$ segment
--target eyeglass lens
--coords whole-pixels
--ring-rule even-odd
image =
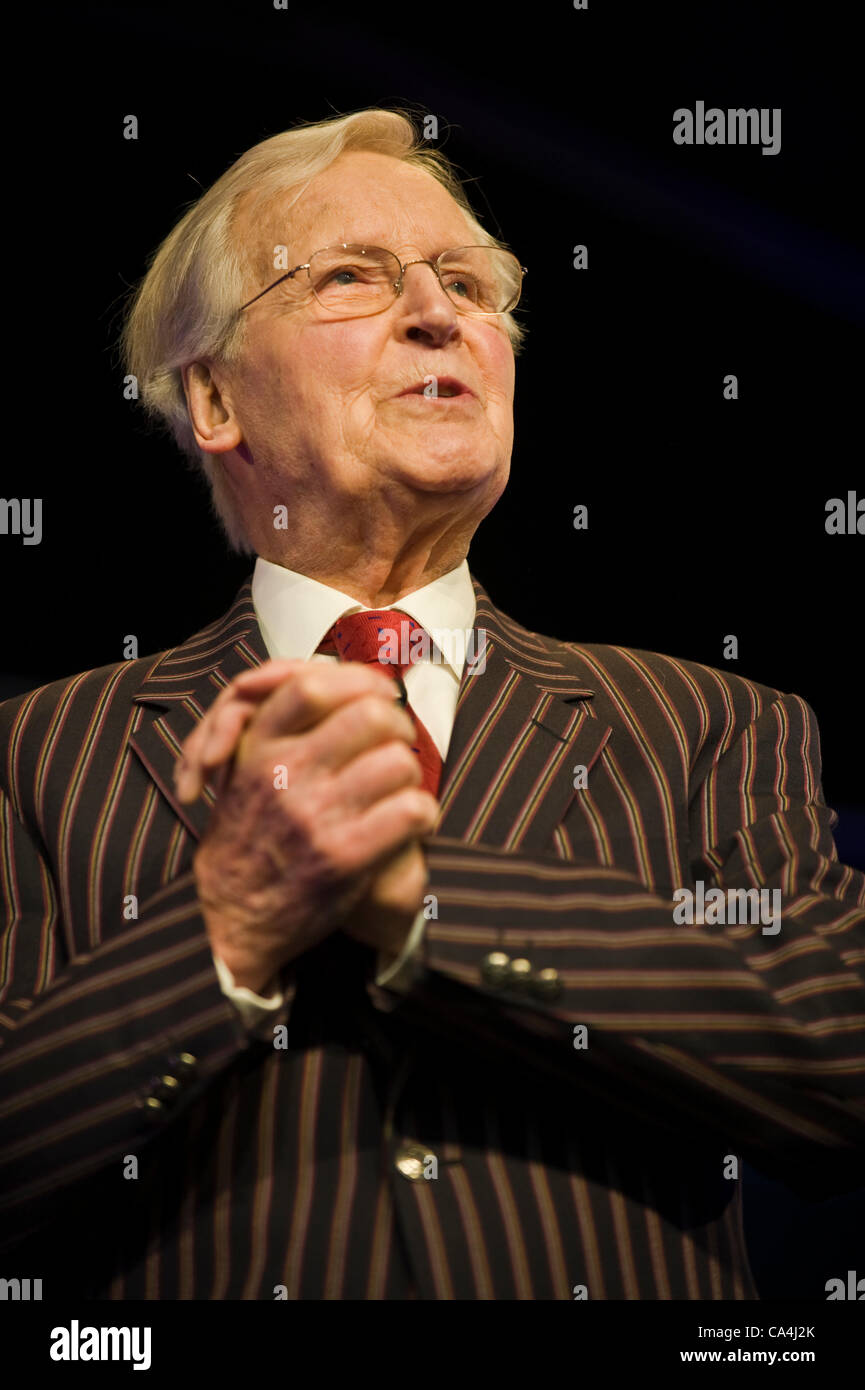
[[[379,248],[357,246],[326,248],[315,253],[309,263],[309,279],[316,298],[329,311],[349,315],[369,314],[384,308],[395,295],[401,269],[396,255]],[[461,312],[484,314],[505,312],[515,305],[519,297],[521,274],[519,263],[511,253],[497,248],[468,247],[458,249],[441,259],[438,268],[443,287]]]

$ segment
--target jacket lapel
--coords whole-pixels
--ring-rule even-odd
[[[198,841],[204,835],[216,793],[215,779],[206,784],[201,797],[187,806],[177,800],[174,785],[174,771],[182,744],[221,690],[241,672],[262,664],[269,659],[254,609],[251,578],[243,584],[227,614],[160,658],[133,699],[136,704],[157,712],[155,718],[145,717],[129,742],[179,819]]]
[[[452,735],[442,773],[438,835],[517,851],[553,853],[552,838],[574,795],[574,766],[590,769],[610,736],[611,728],[594,716],[591,704],[594,693],[580,674],[578,658],[563,644],[525,630],[497,609],[478,580],[473,580],[477,600],[474,657],[463,672]],[[237,675],[269,660],[252,601],[252,577],[242,585],[228,613],[158,660],[132,700],[155,715],[143,720],[129,742],[177,816],[197,841],[203,836],[217,792],[215,779],[205,785],[202,796],[189,806],[177,801],[173,771],[183,743],[221,690]]]
[[[442,811],[436,834],[516,851],[554,853],[552,837],[575,794],[574,767],[591,768],[611,734],[611,727],[594,717],[591,702],[594,693],[582,677],[577,656],[561,643],[527,631],[496,609],[483,587],[474,580],[477,603],[474,650],[486,658],[467,665],[462,677],[454,727],[440,786]]]

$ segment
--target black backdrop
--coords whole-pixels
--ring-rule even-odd
[[[517,368],[516,439],[510,488],[474,540],[471,566],[501,607],[527,625],[570,640],[612,641],[722,666],[725,634],[739,637],[737,672],[807,698],[821,722],[826,797],[842,816],[836,833],[843,859],[865,868],[861,654],[862,536],[825,534],[826,499],[865,491],[861,454],[863,272],[858,215],[862,121],[845,57],[856,45],[842,8],[759,4],[590,3],[405,5],[337,1],[327,5],[135,3],[41,7],[6,61],[24,81],[6,147],[8,218],[16,231],[6,264],[7,346],[22,335],[15,374],[6,378],[2,496],[43,498],[42,544],[0,535],[5,632],[0,696],[121,658],[124,635],[136,634],[142,655],[176,643],[225,609],[252,563],[229,555],[208,512],[202,483],[124,397],[115,346],[124,298],[180,212],[246,147],[293,124],[373,105],[408,106],[439,118],[439,143],[467,177],[476,212],[529,266],[523,319],[530,331]],[[782,108],[782,150],[673,144],[673,111],[701,100],[708,106]],[[771,1220],[753,1232],[755,1263],[773,1289],[803,1287],[780,1254],[781,1226]],[[589,530],[572,528],[575,504],[589,506]],[[725,374],[738,376],[739,400],[723,399]],[[588,245],[589,269],[572,268],[576,244]],[[127,114],[139,118],[138,140],[122,138]]]

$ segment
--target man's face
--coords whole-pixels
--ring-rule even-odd
[[[402,295],[379,315],[337,320],[312,297],[306,272],[283,282],[247,310],[247,338],[240,362],[227,371],[230,401],[259,478],[273,498],[281,488],[287,505],[316,494],[324,507],[381,494],[402,505],[460,494],[459,505],[483,518],[506,485],[513,440],[514,355],[501,318],[475,319],[458,311],[429,266],[415,265],[406,270]],[[287,245],[289,266],[306,262],[317,249],[346,242],[393,250],[402,263],[419,258],[434,260],[442,251],[474,242],[460,209],[432,176],[383,154],[350,151],[314,180],[288,214],[277,203],[265,222],[251,228],[241,215],[236,232],[254,253],[261,242],[262,288],[279,272],[271,270],[274,245]],[[450,400],[399,394],[430,377],[455,377],[476,394]]]

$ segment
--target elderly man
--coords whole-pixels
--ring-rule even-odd
[[[144,401],[203,466],[230,544],[258,558],[229,612],[176,649],[64,679],[2,705],[1,866],[6,907],[0,1152],[6,1244],[22,1277],[41,1276],[46,1298],[69,1294],[68,1270],[90,1296],[123,1299],[755,1299],[740,1223],[743,1158],[816,1197],[855,1185],[862,1142],[864,876],[839,864],[821,786],[817,724],[803,700],[730,674],[648,652],[566,642],[529,632],[498,610],[467,568],[469,541],[508,480],[521,264],[477,223],[453,173],[400,113],[371,110],[292,130],[248,150],[185,216],[160,249],[130,311],[125,349]]]

